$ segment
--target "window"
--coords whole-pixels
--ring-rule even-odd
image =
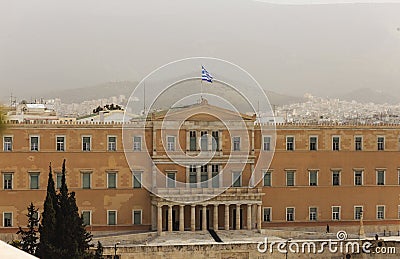
[[[377,173],[377,185],[385,185],[385,171],[383,170],[378,170]]]
[[[134,171],[133,174],[133,188],[141,188],[142,186],[141,181],[142,183],[142,172],[138,171]]]
[[[30,189],[39,189],[39,174],[37,173],[31,173],[29,174],[30,180]]]
[[[378,137],[377,140],[377,148],[380,152],[381,151],[385,149],[385,138],[383,137]]]
[[[332,185],[335,186],[339,186],[340,184],[340,171],[332,171]]]
[[[219,149],[219,132],[217,131],[212,131],[212,151],[218,151]]]
[[[189,168],[189,183],[191,188],[196,188],[197,186],[197,169],[195,165],[190,165]]]
[[[12,212],[4,212],[3,215],[3,227],[12,227],[12,216],[13,216]]]
[[[355,139],[355,150],[357,151],[361,151],[363,147],[363,138],[360,136],[356,136]]]
[[[295,208],[286,208],[286,221],[294,221],[295,215],[294,216],[295,211]]]
[[[291,151],[295,150],[294,149],[294,137],[292,136],[287,136],[286,139],[286,150]]]
[[[385,218],[385,206],[381,205],[378,205],[377,208],[377,219],[381,219],[381,220]]]
[[[200,168],[200,182],[201,188],[207,188],[208,186],[208,165],[202,165]]]
[[[263,208],[263,221],[266,222],[271,222],[271,216],[272,216],[271,214],[272,208],[268,207],[267,208]]]
[[[62,175],[61,173],[57,173],[56,176],[56,188],[59,189],[61,188]]]
[[[232,187],[240,187],[242,186],[241,179],[241,172],[233,172],[232,175]]]
[[[89,136],[86,136],[82,137],[82,150],[85,151],[90,151],[91,149],[91,137]]]
[[[332,150],[335,151],[339,151],[340,149],[340,137],[338,136],[333,136],[332,139]]]
[[[340,220],[340,206],[332,206],[332,220]]]
[[[83,221],[83,225],[88,226],[92,225],[91,224],[91,211],[82,211],[82,216],[81,214]]]
[[[196,151],[196,131],[190,131],[189,134],[189,150],[192,151]]]
[[[240,151],[240,137],[233,137],[233,151]]]
[[[133,223],[134,225],[138,225],[142,224],[142,210],[133,210]]]
[[[265,172],[264,173],[264,179],[263,186],[271,186],[271,172],[269,171]]]
[[[63,136],[57,136],[56,139],[56,150],[59,151],[65,151],[65,137]]]
[[[111,189],[115,189],[117,186],[117,173],[115,172],[111,172],[107,173],[107,188]]]
[[[363,185],[363,172],[361,171],[355,171],[354,174],[354,185],[358,185],[359,186]]]
[[[271,137],[269,136],[263,136],[263,150],[266,151],[270,151],[271,149]]]
[[[140,136],[134,136],[133,141],[133,150],[136,151],[141,151],[142,147],[142,137]]]
[[[175,151],[175,137],[173,136],[167,136],[167,151]]]
[[[176,183],[175,181],[176,177],[176,173],[167,173],[167,188],[174,188],[176,187]]]
[[[12,183],[13,178],[13,174],[11,173],[4,173],[3,176],[3,189],[7,190],[11,190],[13,187],[13,181]]]
[[[363,212],[363,210],[362,206],[355,206],[354,209],[354,219],[356,220],[360,220]]]
[[[113,210],[108,210],[107,213],[107,224],[110,225],[116,225],[117,223],[117,211]]]
[[[286,185],[289,186],[293,186],[295,185],[295,181],[294,176],[295,172],[293,171],[286,171]]]
[[[318,171],[314,170],[310,171],[309,172],[309,185],[312,186],[317,186],[318,180]]]
[[[310,207],[309,210],[309,220],[312,221],[316,221],[317,219],[317,208],[315,207]]]
[[[318,138],[315,136],[311,136],[309,140],[309,147],[311,151],[316,151],[318,148]]]
[[[219,188],[219,165],[217,164],[213,164],[212,166],[211,164],[212,174],[212,188]]]
[[[207,151],[208,149],[208,138],[207,131],[201,131],[200,145],[201,151]]]
[[[91,187],[91,173],[89,172],[86,172],[82,173],[82,188],[85,189],[90,189]]]
[[[3,139],[4,151],[12,151],[12,147],[13,139],[11,136],[7,136],[3,137]]]
[[[108,151],[116,151],[116,137],[114,136],[108,136]]]
[[[34,224],[32,225],[37,227],[39,224],[40,217],[39,216],[39,212],[37,211],[35,212],[34,212],[32,216],[34,218],[32,219],[39,220],[35,223],[32,223]]]
[[[39,137],[37,136],[30,136],[30,151],[39,151]]]

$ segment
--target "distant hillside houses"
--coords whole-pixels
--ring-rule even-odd
[[[50,104],[36,103],[27,103],[26,101],[22,101],[21,103],[17,105],[12,109],[8,112],[6,118],[11,122],[17,123],[26,122],[45,122],[58,121],[59,117],[54,109],[54,106]]]

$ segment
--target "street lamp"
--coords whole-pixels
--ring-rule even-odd
[[[290,238],[286,240],[286,253],[285,258],[287,259],[288,257],[289,247],[288,243],[289,245],[289,242],[293,239],[291,238]]]
[[[120,243],[119,241],[115,243],[114,246],[114,258],[117,258],[117,245],[121,244]]]

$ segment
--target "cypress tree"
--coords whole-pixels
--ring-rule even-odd
[[[60,190],[57,196],[57,200],[58,204],[57,207],[58,209],[56,213],[57,231],[58,233],[57,246],[60,250],[60,258],[68,258],[68,248],[74,249],[74,246],[72,246],[70,237],[66,235],[68,231],[72,226],[70,225],[68,212],[69,208],[68,201],[68,188],[66,183],[66,179],[65,158],[62,165],[62,174]]]
[[[38,244],[38,240],[37,233],[38,232],[37,228],[39,220],[35,215],[39,215],[37,213],[38,211],[32,203],[32,201],[28,207],[28,214],[26,215],[28,218],[28,230],[23,230],[20,226],[18,231],[17,234],[20,234],[22,238],[21,247],[22,250],[30,254],[35,255]]]
[[[42,221],[40,225],[39,224],[40,241],[37,252],[38,256],[43,259],[50,258],[57,258],[57,252],[56,243],[57,237],[56,214],[57,206],[56,208],[57,200],[53,178],[52,174],[51,163],[49,169],[48,181],[46,198],[44,204],[44,210],[42,214]]]
[[[58,206],[59,210],[57,214],[57,227],[59,234],[59,245],[61,253],[60,258],[84,258],[86,251],[90,248],[89,242],[91,241],[92,235],[87,232],[83,224],[83,219],[79,216],[79,212],[76,203],[75,192],[69,193],[66,181],[66,174],[65,159],[62,166],[62,174],[60,191],[58,195]]]

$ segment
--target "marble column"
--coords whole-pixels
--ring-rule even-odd
[[[257,223],[257,204],[253,204],[252,207],[252,228],[254,229],[258,228],[256,227]]]
[[[214,204],[214,213],[213,224],[213,228],[215,231],[218,230],[218,204]]]
[[[257,229],[260,230],[261,230],[261,226],[262,212],[261,204],[258,204],[257,207]]]
[[[250,230],[252,229],[251,219],[252,212],[251,208],[252,206],[251,204],[247,204],[247,229]]]
[[[196,206],[195,205],[191,205],[191,231],[195,231],[195,210]]]
[[[180,213],[179,218],[179,231],[184,231],[184,205],[180,205],[179,208],[180,206],[179,213]]]
[[[172,232],[172,228],[173,230],[172,226],[173,222],[172,221],[172,205],[168,205],[168,231],[171,232]]]
[[[229,230],[229,204],[225,204],[225,219],[224,226],[225,224],[224,228],[225,230]]]
[[[157,231],[158,235],[160,235],[162,231],[162,207],[161,205],[157,205]]]
[[[206,212],[207,210],[207,205],[203,205],[202,214],[202,230],[207,230],[207,216],[206,218],[207,214]]]
[[[240,204],[236,204],[236,230],[240,230],[240,221],[241,220],[240,213]]]

